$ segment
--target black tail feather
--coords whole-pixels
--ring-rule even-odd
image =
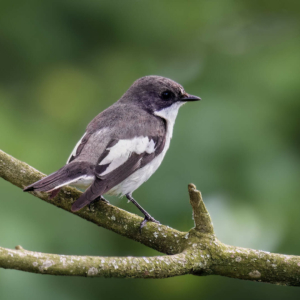
[[[85,162],[77,162],[75,161],[71,163],[66,165],[57,171],[42,179],[24,188],[23,191],[27,192],[28,191],[41,191],[46,192],[51,191],[61,186],[66,185],[72,181],[74,181],[79,178],[85,175],[94,175],[93,169],[89,163]]]
[[[40,180],[24,188],[23,191],[49,191],[53,189],[57,186],[62,184],[68,180],[64,167],[59,170]]]
[[[34,187],[32,186],[28,186],[24,188],[23,191],[25,192],[30,191],[34,191]]]

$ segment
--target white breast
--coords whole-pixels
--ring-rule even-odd
[[[138,170],[132,174],[122,182],[111,189],[107,194],[117,195],[121,195],[131,194],[135,190],[143,183],[149,179],[153,173],[157,170],[161,163],[169,147],[171,138],[172,138],[174,124],[178,113],[179,108],[185,103],[183,102],[176,102],[171,106],[162,110],[155,112],[155,116],[156,115],[166,120],[167,122],[166,140],[164,148],[162,152],[149,163],[142,168]]]

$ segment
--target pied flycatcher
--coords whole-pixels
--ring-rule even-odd
[[[131,194],[158,169],[169,147],[175,121],[179,108],[187,102],[200,100],[199,97],[187,94],[181,85],[167,78],[156,76],[145,76],[135,81],[123,96],[115,103],[95,117],[87,127],[86,131],[75,147],[64,167],[44,178],[26,187],[23,191],[37,191],[50,192],[50,198],[55,197],[61,188],[66,185],[72,185],[87,190],[72,204],[72,211],[77,211],[96,200],[101,199],[105,201],[103,194],[124,195],[146,216],[141,224],[141,229],[147,221],[158,222],[137,203]]]

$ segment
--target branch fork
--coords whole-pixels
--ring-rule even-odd
[[[21,246],[11,249],[0,247],[0,268],[13,269],[42,274],[97,277],[136,278],[164,278],[188,274],[199,275],[220,275],[235,278],[286,285],[300,286],[300,257],[296,256],[277,254],[256,250],[226,245],[222,243],[216,238],[211,218],[204,204],[201,194],[193,184],[189,184],[188,188],[195,226],[188,232],[182,232],[164,225],[148,222],[140,234],[139,228],[142,218],[134,214],[127,212],[112,205],[99,202],[93,211],[86,208],[74,213],[78,216],[97,225],[113,231],[121,235],[136,241],[167,255],[163,256],[143,257],[100,257],[48,254],[24,250]],[[44,175],[35,169],[0,150],[0,177],[23,189],[27,185],[42,178]],[[47,194],[39,192],[31,192],[34,196],[71,213],[71,204],[82,194],[78,190],[66,186],[55,198],[50,200]]]

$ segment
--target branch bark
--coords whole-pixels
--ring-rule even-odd
[[[102,227],[106,228],[168,255],[169,256],[143,257],[106,257],[72,256],[49,254],[28,251],[19,246],[14,249],[8,249],[0,247],[0,268],[15,269],[34,273],[59,275],[102,277],[137,278],[163,278],[188,274],[199,275],[219,275],[241,279],[287,285],[300,286],[300,257],[296,256],[278,254],[257,250],[225,245],[216,238],[210,216],[204,204],[201,194],[194,185],[190,183],[189,188],[190,202],[192,206],[195,225],[189,232],[181,232],[167,226],[154,223],[148,223],[140,234],[139,225],[142,219],[135,215],[108,204],[98,203],[93,211],[85,208],[75,214]],[[44,175],[27,164],[16,159],[0,150],[0,177],[22,188],[43,177]],[[47,202],[70,212],[71,204],[79,197],[80,192],[73,188],[65,187],[55,199],[49,200],[47,194],[38,192],[32,192],[33,195]]]
[[[181,275],[188,274],[193,265],[186,257],[185,253],[161,257],[104,257],[78,256],[50,254],[28,251],[24,250],[21,246],[17,246],[15,250],[11,249],[0,248],[0,266],[3,268],[20,270],[33,273],[56,275],[99,277],[132,278],[163,278]]]

